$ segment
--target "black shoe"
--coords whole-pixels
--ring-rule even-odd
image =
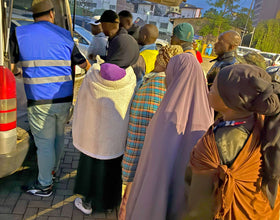
[[[51,196],[53,192],[52,187],[53,189],[53,185],[52,184],[48,186],[42,186],[37,180],[33,185],[27,186],[23,186],[22,189],[27,193],[37,196],[43,197],[47,197]]]
[[[52,171],[52,179],[54,183],[55,183],[59,182],[59,178],[56,176],[56,172]]]

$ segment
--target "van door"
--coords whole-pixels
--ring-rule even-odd
[[[10,131],[0,133],[0,178],[4,177],[13,173],[22,165],[29,148],[30,140],[30,136],[28,132],[27,107],[27,102],[22,79],[20,75],[16,77],[16,87],[17,113],[16,117],[17,122],[15,135],[10,135]],[[6,68],[10,68],[9,49],[9,39],[10,35],[18,25],[25,25],[33,22],[32,13],[30,9],[33,0],[0,0],[0,72],[2,69],[10,71]],[[54,4],[56,14],[55,21],[56,24],[70,31],[73,33],[72,29],[71,14],[68,0],[52,0]],[[10,87],[9,85],[2,87],[0,83],[0,89],[7,89],[3,93],[8,92]],[[1,104],[2,103],[8,103],[0,101],[0,113],[1,115],[1,107],[5,110],[7,106]],[[6,72],[1,79],[7,78]],[[14,78],[13,74],[9,74],[9,78]],[[0,123],[1,123],[1,117],[6,119],[0,115]]]

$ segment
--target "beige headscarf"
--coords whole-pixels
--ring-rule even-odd
[[[177,45],[165,45],[167,46],[163,46],[159,51],[159,55],[158,53],[157,60],[158,64],[159,64],[164,67],[167,67],[167,65],[170,59],[171,58],[176,55],[183,53],[183,50],[181,46]]]

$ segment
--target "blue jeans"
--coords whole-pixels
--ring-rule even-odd
[[[39,183],[43,186],[47,186],[52,184],[52,171],[56,172],[59,166],[60,158],[64,148],[64,128],[68,118],[71,103],[67,102],[68,103],[44,104],[40,105],[36,105],[28,107],[28,117],[30,126],[34,139],[37,149],[37,160],[39,172],[38,177]]]

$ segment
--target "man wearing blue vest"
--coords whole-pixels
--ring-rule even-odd
[[[52,194],[53,182],[53,175],[58,169],[60,158],[63,151],[64,143],[64,127],[68,117],[73,97],[73,85],[71,65],[78,65],[85,70],[90,66],[87,61],[79,51],[75,45],[70,32],[54,24],[55,13],[53,4],[51,0],[33,0],[32,7],[33,16],[35,23],[28,25],[17,27],[15,32],[11,37],[10,41],[11,61],[11,66],[13,73],[15,70],[15,63],[19,62],[22,67],[24,84],[26,94],[28,102],[28,117],[31,129],[37,148],[37,160],[39,172],[38,179],[33,185],[22,187],[27,192],[37,196],[47,197]]]

